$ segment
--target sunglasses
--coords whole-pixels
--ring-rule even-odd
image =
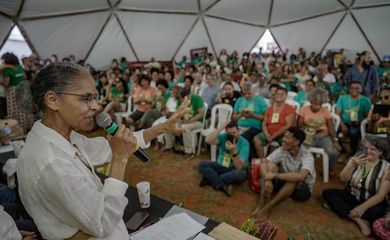
[[[388,95],[386,96],[380,96],[378,97],[380,101],[381,100],[388,100],[390,96]]]

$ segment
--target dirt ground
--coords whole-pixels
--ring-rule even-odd
[[[234,187],[233,197],[226,197],[222,192],[216,192],[211,187],[198,187],[200,176],[196,168],[198,163],[204,159],[209,159],[209,155],[205,152],[190,160],[186,160],[180,155],[170,152],[147,150],[152,158],[148,163],[142,163],[136,160],[132,161],[128,164],[126,181],[133,186],[140,181],[149,181],[151,185],[151,193],[176,204],[183,203],[184,207],[220,222],[225,222],[240,229],[243,222],[249,218],[251,213],[255,207],[258,196],[251,191],[247,181]],[[344,184],[335,177],[331,178],[329,183],[323,184],[322,179],[322,160],[316,159],[317,178],[312,198],[305,202],[296,202],[290,199],[287,200],[273,210],[270,219],[279,230],[275,239],[286,240],[288,236],[302,240],[304,235],[308,233],[317,240],[324,239],[350,240],[366,239],[352,222],[340,218],[332,212],[321,207],[322,200],[321,195],[323,189],[332,188],[343,188]],[[337,172],[338,174],[344,165],[338,163]]]

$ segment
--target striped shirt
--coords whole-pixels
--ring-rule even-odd
[[[382,177],[386,175],[387,170],[390,164],[384,160],[379,160],[369,171],[364,177],[364,171],[362,167],[356,167],[353,172],[350,180],[347,186],[347,190],[359,201],[364,201],[370,198],[375,195],[378,191]]]

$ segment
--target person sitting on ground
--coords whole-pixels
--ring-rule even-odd
[[[284,87],[279,87],[276,91],[274,98],[274,103],[269,107],[265,113],[264,119],[262,122],[262,132],[256,135],[253,139],[254,146],[257,154],[258,158],[264,158],[265,154],[264,153],[263,147],[269,143],[273,141],[280,141],[282,137],[285,133],[289,127],[295,125],[295,111],[294,107],[290,105],[285,103],[287,96],[287,91]]]
[[[136,125],[136,122],[140,119],[141,119],[145,112],[152,108],[153,99],[156,95],[156,89],[150,86],[150,80],[146,75],[142,75],[140,78],[140,86],[135,93],[133,97],[133,103],[136,104],[137,108],[129,117],[126,117],[125,122],[129,125]]]
[[[216,102],[219,104],[228,104],[234,107],[234,105],[238,98],[242,96],[241,95],[240,92],[234,90],[233,85],[231,82],[226,82],[223,88],[223,89],[217,97]]]
[[[334,175],[334,171],[341,147],[338,142],[338,138],[335,129],[332,118],[332,113],[321,105],[329,101],[328,92],[323,89],[317,88],[312,91],[308,96],[309,103],[311,104],[304,107],[299,111],[298,122],[298,127],[302,128],[306,133],[307,137],[304,143],[309,146],[323,148],[329,157],[329,170],[331,175]]]
[[[249,154],[249,144],[246,139],[239,135],[239,130],[236,121],[228,121],[219,128],[215,130],[207,136],[205,140],[207,144],[219,144],[219,150],[218,157],[216,162],[205,160],[199,163],[198,168],[199,172],[203,175],[199,186],[210,185],[216,190],[220,190],[228,196],[231,196],[232,192],[232,184],[242,182],[246,179],[248,172],[247,172],[249,164],[248,160]],[[226,129],[226,133],[222,133],[220,132]]]
[[[385,139],[372,136],[366,136],[362,143],[362,151],[351,158],[340,174],[340,180],[347,183],[346,189],[327,189],[323,191],[322,196],[326,203],[323,207],[329,208],[342,218],[348,218],[357,224],[361,231],[365,236],[369,236],[371,232],[370,224],[384,215],[387,204],[385,199],[390,190],[390,182],[387,177],[390,164],[386,161],[390,160],[388,156],[389,147]]]
[[[316,174],[314,164],[314,159],[312,155],[302,143],[305,139],[305,134],[301,129],[294,127],[290,127],[285,134],[282,140],[282,146],[277,149],[266,158],[261,164],[261,172],[259,181],[261,182],[262,189],[258,204],[255,210],[252,214],[254,217],[256,222],[262,222],[268,218],[273,208],[278,204],[290,197],[297,201],[304,201],[309,199],[315,182]],[[275,196],[271,198],[272,192],[276,192]]]
[[[360,126],[362,121],[365,119],[371,107],[371,102],[369,98],[365,96],[361,95],[362,87],[360,82],[355,81],[350,83],[349,88],[349,94],[340,96],[336,104],[336,114],[340,115],[341,121],[341,126],[342,132],[344,137],[349,137],[350,141],[350,146],[351,150],[349,156],[352,156],[356,154],[357,149],[361,136]]]
[[[187,111],[183,118],[181,122],[181,127],[187,131],[182,134],[183,138],[184,152],[186,158],[193,157],[195,153],[193,149],[195,142],[193,142],[191,130],[197,129],[201,127],[203,123],[203,119],[205,108],[205,104],[203,100],[199,95],[193,94],[189,91],[180,89],[177,93],[178,102],[182,102],[185,97],[188,97],[190,100],[190,104],[187,108]],[[165,149],[169,150],[173,148],[175,144],[175,136],[172,134],[165,134],[164,138],[165,142]]]

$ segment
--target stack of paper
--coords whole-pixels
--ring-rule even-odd
[[[156,223],[129,236],[131,240],[152,240],[156,239],[161,240],[184,240],[191,239],[206,227],[193,220],[187,213],[180,213],[163,219]]]

